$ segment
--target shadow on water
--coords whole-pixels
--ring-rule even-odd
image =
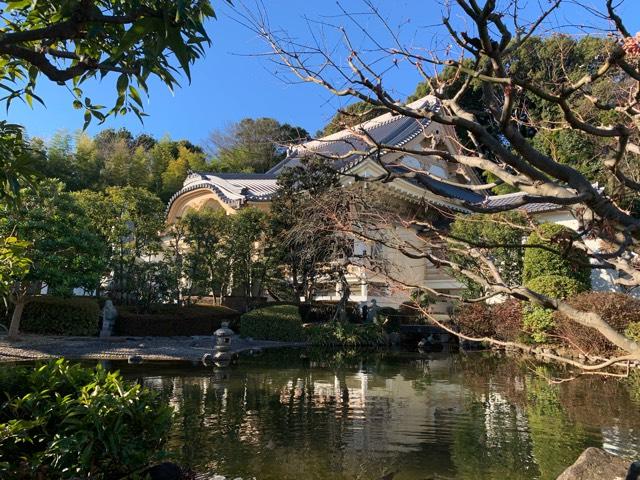
[[[588,446],[597,446],[630,457],[640,454],[640,381],[585,378],[562,384],[551,384],[544,378],[559,373],[523,360],[506,359],[488,353],[456,354],[438,353],[327,351],[290,349],[266,351],[261,356],[243,356],[237,366],[227,369],[204,368],[198,365],[110,365],[126,375],[163,392],[177,411],[169,446],[178,461],[199,471],[261,480],[316,479],[377,479],[396,471],[395,480],[458,479],[553,479]]]

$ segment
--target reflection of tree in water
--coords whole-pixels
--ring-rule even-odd
[[[530,361],[514,358],[501,358],[495,355],[472,356],[461,359],[461,367],[464,372],[465,384],[475,393],[474,400],[480,399],[484,408],[484,415],[473,428],[480,428],[482,435],[486,435],[485,426],[491,410],[496,408],[491,399],[497,395],[502,399],[503,407],[495,417],[505,422],[504,428],[494,428],[494,433],[505,437],[498,450],[508,458],[501,460],[509,465],[505,471],[511,471],[512,475],[529,470],[522,478],[531,478],[531,471],[538,471],[540,480],[553,479],[575,460],[587,446],[602,446],[602,437],[597,429],[591,428],[587,430],[573,414],[584,402],[578,399],[584,398],[586,392],[584,384],[570,382],[562,385],[550,384],[547,379],[553,377],[554,372],[546,367],[536,367]],[[490,441],[483,445],[470,446],[462,449],[468,455],[475,449],[480,456],[489,456],[494,448]],[[482,463],[496,465],[495,459],[483,459]],[[602,393],[602,389],[592,385],[591,391]],[[478,462],[477,457],[469,458],[469,463]],[[517,454],[521,448],[522,459],[518,461]],[[599,416],[605,416],[606,409]]]
[[[496,479],[511,479],[515,480],[537,478],[538,469],[531,452],[531,442],[523,426],[523,418],[516,408],[494,395],[481,401],[470,399],[466,407],[467,418],[454,426],[452,450],[452,458],[457,470],[456,478],[463,480],[471,480],[487,478]],[[491,423],[492,418],[499,421]]]
[[[617,417],[636,408],[623,382],[603,382],[593,378],[554,386],[532,371],[533,364],[489,355],[445,356],[343,352],[323,353],[288,351],[241,359],[240,365],[227,373],[201,369],[145,377],[145,381],[161,388],[179,409],[169,449],[179,451],[181,461],[201,470],[235,476],[257,476],[262,479],[376,479],[386,472],[400,470],[395,480],[421,480],[426,477],[472,479],[551,479],[574,460],[586,446],[602,446],[603,439],[610,444],[639,443],[631,432],[640,419]],[[549,370],[537,372],[551,377]]]
[[[527,385],[527,414],[532,442],[534,455],[540,469],[540,480],[553,480],[589,446],[602,446],[602,439],[597,430],[587,431],[583,425],[570,419],[560,401],[560,385],[549,383],[546,379],[550,374],[542,367],[538,367],[537,372],[539,376],[532,376]]]

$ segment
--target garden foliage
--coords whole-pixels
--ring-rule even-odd
[[[305,341],[305,336],[300,315],[297,306],[293,305],[275,305],[256,309],[242,315],[240,326],[240,334],[245,337],[250,337],[255,339],[285,341]]]
[[[90,369],[59,360],[35,367],[6,367],[0,370],[0,389],[4,394],[0,404],[0,477],[21,480],[40,478],[50,479],[93,478],[100,480],[120,479],[143,469],[158,455],[168,435],[173,411],[162,401],[157,393],[136,385],[127,384],[118,373],[110,373],[100,367]]]
[[[229,322],[232,329],[238,329],[239,314],[235,310],[220,306],[196,305],[183,306],[173,305],[154,305],[147,311],[141,313],[130,307],[119,307],[116,325],[116,333],[120,335],[135,336],[181,336],[210,335],[221,326],[222,322]]]
[[[610,325],[619,332],[623,332],[632,339],[637,340],[638,325],[640,321],[640,300],[622,293],[606,292],[584,292],[569,298],[568,303],[579,310],[596,312]],[[618,349],[604,337],[593,333],[593,329],[580,325],[558,313],[554,313],[554,318],[557,325],[557,333],[568,345],[581,350],[585,353],[603,355],[615,353]]]
[[[527,245],[540,245],[548,248],[525,248],[523,267],[523,277],[526,287],[532,280],[544,275],[551,275],[569,277],[580,283],[580,291],[590,290],[591,284],[591,272],[588,259],[584,252],[571,246],[571,242],[577,238],[577,234],[568,228],[558,224],[545,223],[538,226],[538,230],[530,235],[527,240]]]
[[[328,322],[321,324],[316,324],[309,327],[306,331],[308,341],[314,345],[323,346],[334,346],[357,347],[377,346],[386,344],[387,338],[384,329],[380,326],[375,324],[361,325],[344,322]]]
[[[47,296],[41,296],[34,298],[25,305],[21,327],[24,332],[51,335],[64,335],[87,336],[98,335],[100,309],[97,300],[90,298],[66,298]]]

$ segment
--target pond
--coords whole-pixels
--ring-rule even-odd
[[[625,456],[636,457],[640,454],[640,381],[634,377],[626,380],[585,377],[558,385],[546,380],[562,373],[525,360],[501,357],[487,353],[451,354],[323,352],[286,350],[268,351],[259,357],[243,356],[237,366],[222,370],[193,366],[156,365],[123,366],[122,373],[164,393],[177,412],[169,446],[179,462],[199,472],[262,480],[315,479],[345,480],[391,478],[395,480],[458,479],[555,479],[587,446],[597,446]]]

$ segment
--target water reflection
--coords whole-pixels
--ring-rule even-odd
[[[194,367],[128,367],[122,372],[164,392],[177,413],[169,447],[182,463],[201,471],[266,480],[275,479],[375,479],[396,471],[395,480],[454,479],[553,479],[588,446],[601,446],[632,457],[640,451],[638,403],[633,399],[637,391],[625,382],[590,378],[552,386],[543,378],[551,373],[534,365],[477,353],[467,356],[444,354],[423,355],[394,353],[358,355],[292,351],[268,352],[258,358],[242,358],[239,366],[224,371]]]

